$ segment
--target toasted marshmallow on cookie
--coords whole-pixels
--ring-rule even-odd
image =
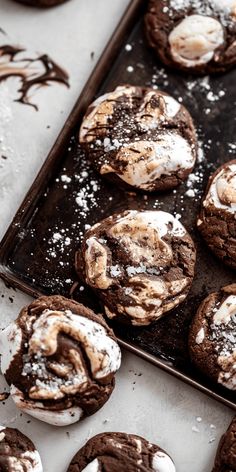
[[[143,438],[132,434],[120,433],[102,433],[90,439],[77,453],[72,460],[67,472],[73,472],[76,465],[77,470],[81,472],[98,472],[102,470],[125,472],[130,470],[140,472],[145,470],[147,472],[176,472],[175,466],[169,455],[158,446],[149,442]]]
[[[89,285],[94,289],[103,302],[105,311],[108,317],[136,325],[148,325],[176,306],[185,299],[190,287],[194,273],[195,255],[195,248],[190,236],[178,219],[167,213],[160,211],[127,211],[121,214],[116,214],[102,221],[86,232],[82,246],[76,255],[76,267],[78,275]]]
[[[99,315],[95,315],[92,311],[78,303],[58,296],[40,298],[22,310],[17,320],[0,333],[0,350],[2,357],[1,367],[6,379],[10,386],[10,393],[17,407],[34,417],[51,424],[62,426],[74,423],[82,417],[95,413],[108,399],[114,387],[114,374],[120,368],[121,355],[119,347],[113,333]]]
[[[236,390],[236,283],[222,288],[219,292],[212,293],[202,302],[194,318],[190,331],[189,343],[190,353],[193,361],[200,370],[213,380],[230,390]]]
[[[31,440],[19,431],[13,428],[5,427],[0,426],[0,470],[8,472],[43,472],[43,468],[39,454]]]
[[[100,174],[127,188],[141,189],[147,191],[165,190],[174,187],[187,178],[195,163],[197,146],[195,131],[192,120],[187,110],[172,97],[163,92],[147,88],[126,85],[117,87],[114,91],[101,96],[90,105],[83,120],[80,130],[79,139],[80,143],[84,148],[91,162]]]
[[[236,0],[149,0],[148,11],[145,18],[146,33],[149,44],[153,47],[160,58],[165,64],[184,71],[197,73],[201,75],[210,73],[223,72],[233,67],[236,63]]]
[[[201,210],[197,222],[197,226],[205,240],[214,254],[222,260],[226,264],[236,269],[236,206],[236,159],[222,165],[209,179],[206,191],[202,201]]]

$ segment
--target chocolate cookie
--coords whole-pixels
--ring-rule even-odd
[[[176,306],[185,299],[190,288],[194,274],[195,256],[195,249],[193,241],[181,223],[172,215],[162,211],[126,211],[121,214],[116,214],[105,219],[86,232],[81,248],[76,255],[76,269],[79,276],[94,289],[104,304],[105,311],[108,317],[135,325],[148,325]]]
[[[226,432],[222,437],[219,444],[215,460],[215,463],[212,472],[236,472],[236,416],[235,416]]]
[[[154,48],[158,56],[166,65],[192,73],[205,74],[225,71],[236,65],[236,0],[150,0],[145,20],[146,34],[150,46]]]
[[[175,472],[176,470],[173,462],[166,452],[162,450],[159,446],[152,444],[143,438],[135,435],[123,433],[103,433],[97,435],[89,440],[78,452],[74,457],[69,467],[67,472],[121,472]]]
[[[226,264],[236,269],[236,207],[236,160],[233,160],[221,166],[210,178],[202,204],[201,211],[197,223],[198,228],[204,238],[212,251]]]
[[[101,175],[128,189],[139,189],[147,191],[161,191],[175,187],[187,178],[195,163],[197,143],[195,131],[191,116],[183,106],[168,94],[148,88],[125,85],[117,87],[114,91],[101,96],[90,105],[82,122],[79,137],[80,144],[84,147],[91,162]]]
[[[203,300],[193,320],[190,331],[189,338],[189,347],[191,358],[196,365],[203,373],[216,382],[231,390],[236,390],[236,283],[222,288],[219,292],[212,293]]]
[[[43,472],[41,460],[39,454],[31,440],[19,431],[16,429],[5,427],[0,426],[0,471],[3,472]]]
[[[37,299],[21,311],[19,317],[0,333],[1,370],[10,386],[10,393],[17,406],[25,412],[45,422],[59,426],[71,424],[77,421],[83,416],[91,415],[101,408],[108,399],[114,389],[114,375],[120,366],[120,350],[112,331],[106,324],[101,316],[95,314],[90,310],[78,303],[60,296],[50,296]]]
[[[67,0],[14,0],[17,1],[19,3],[21,3],[35,7],[44,8],[46,8],[56,6],[66,2]]]

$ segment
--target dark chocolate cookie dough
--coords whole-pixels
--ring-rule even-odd
[[[167,65],[189,72],[204,74],[219,72],[223,72],[235,66],[236,62],[236,4],[235,0],[150,0],[145,20],[146,32],[147,38],[149,43],[155,50],[160,59]]]
[[[236,390],[236,283],[222,288],[219,292],[212,293],[203,300],[193,320],[190,331],[189,338],[189,349],[192,360],[198,368],[203,373],[214,381],[231,390]]]
[[[156,320],[183,301],[186,297],[191,285],[194,274],[195,256],[195,248],[192,239],[178,219],[168,213],[161,211],[126,211],[120,214],[116,214],[105,219],[86,232],[81,248],[76,255],[76,269],[79,277],[94,289],[104,304],[106,314],[110,318],[135,325],[147,325]]]
[[[187,178],[195,163],[197,146],[194,126],[190,115],[186,108],[166,93],[148,88],[126,85],[117,87],[114,91],[101,96],[90,105],[85,115],[80,129],[79,140],[92,164],[101,175],[128,189],[139,189],[147,191],[161,191],[175,187]]]
[[[215,460],[215,463],[212,472],[236,472],[236,416],[235,416],[226,432],[222,437],[219,444]]]
[[[78,452],[74,457],[69,467],[67,472],[146,472],[175,472],[175,467],[173,462],[166,452],[154,444],[150,443],[142,437],[130,434],[122,433],[102,433],[89,440]]]
[[[95,314],[90,310],[78,303],[60,296],[50,296],[37,299],[21,311],[19,317],[0,333],[1,369],[10,387],[10,393],[17,406],[25,412],[41,420],[55,425],[62,426],[76,422],[83,416],[91,415],[101,408],[108,399],[114,389],[114,375],[120,365],[120,350],[112,331],[106,324],[101,316]]]
[[[219,168],[210,178],[207,187],[205,195],[202,202],[201,211],[197,223],[198,228],[210,248],[214,253],[218,257],[226,264],[236,269],[236,207],[236,160],[232,160]]]
[[[14,0],[17,1],[19,3],[21,3],[35,7],[43,8],[47,8],[59,5],[69,0]]]
[[[5,427],[0,426],[0,472],[14,472],[18,471],[31,472],[43,472],[41,460],[39,454],[31,440],[19,431],[16,429]]]

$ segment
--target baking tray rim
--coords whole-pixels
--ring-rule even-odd
[[[145,5],[145,0],[131,0],[111,38],[97,62],[91,74],[81,92],[78,99],[75,104],[43,164],[16,213],[0,243],[0,277],[9,285],[24,292],[33,297],[38,297],[44,295],[32,287],[11,272],[6,265],[6,261],[13,242],[24,219],[28,219],[28,213],[37,207],[37,203],[42,194],[39,192],[42,183],[45,188],[53,172],[54,167],[58,164],[58,153],[61,148],[67,144],[71,134],[71,130],[75,128],[76,124],[88,105],[91,101],[91,96],[94,96],[97,90],[103,81],[109,68],[109,64],[112,63],[120,49],[120,44],[123,43],[125,35],[138,16]],[[236,404],[178,370],[169,363],[160,358],[158,358],[131,343],[125,341],[118,337],[119,344],[124,348],[156,366],[171,375],[216,400],[231,408],[236,411]],[[50,167],[51,171],[47,172]]]

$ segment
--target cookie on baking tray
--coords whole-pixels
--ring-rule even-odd
[[[120,433],[105,433],[99,434],[89,440],[78,452],[74,457],[69,467],[67,472],[98,472],[102,471],[107,472],[143,472],[175,472],[176,470],[173,462],[169,455],[158,446],[149,442],[140,436],[118,432]]]
[[[98,223],[86,232],[81,248],[76,255],[76,269],[79,277],[94,289],[103,303],[106,314],[109,318],[134,325],[147,325],[156,320],[183,301],[186,297],[190,288],[194,274],[195,256],[195,246],[190,236],[179,220],[170,214],[162,211],[126,211],[120,214],[115,214]]]
[[[221,439],[218,447],[214,465],[212,472],[236,472],[236,415],[232,421],[228,429]]]
[[[128,189],[138,189],[148,191],[160,191],[174,188],[187,178],[193,167],[196,159],[197,144],[195,130],[191,116],[184,106],[166,93],[148,88],[126,85],[117,87],[114,91],[101,96],[89,106],[81,125],[79,136],[79,140],[86,152],[91,162],[101,175]]]
[[[221,165],[210,178],[207,187],[205,195],[203,199],[200,214],[197,223],[198,228],[210,248],[214,253],[218,257],[227,265],[236,268],[236,221],[235,217],[236,213],[236,159]]]
[[[219,383],[228,389],[236,391],[236,283],[222,288],[219,292],[212,293],[205,298],[201,304],[194,318],[190,329],[189,340],[189,348],[191,358],[199,370],[215,382]]]
[[[225,71],[236,65],[236,0],[149,0],[148,11],[146,15],[145,22],[146,35],[150,45],[155,51],[164,64],[179,69],[190,72],[205,74]]]
[[[44,296],[32,302],[29,306],[22,309],[18,318],[0,333],[0,347],[2,372],[10,386],[10,393],[17,407],[23,411],[45,422],[59,426],[71,424],[77,421],[84,416],[91,415],[101,408],[111,395],[114,387],[114,375],[120,366],[121,356],[120,349],[112,331],[106,324],[101,316],[94,314],[91,310],[76,302],[60,296]]]
[[[0,470],[3,472],[24,472],[43,472],[43,468],[39,454],[31,440],[19,431],[17,429],[6,427],[0,426]]]

